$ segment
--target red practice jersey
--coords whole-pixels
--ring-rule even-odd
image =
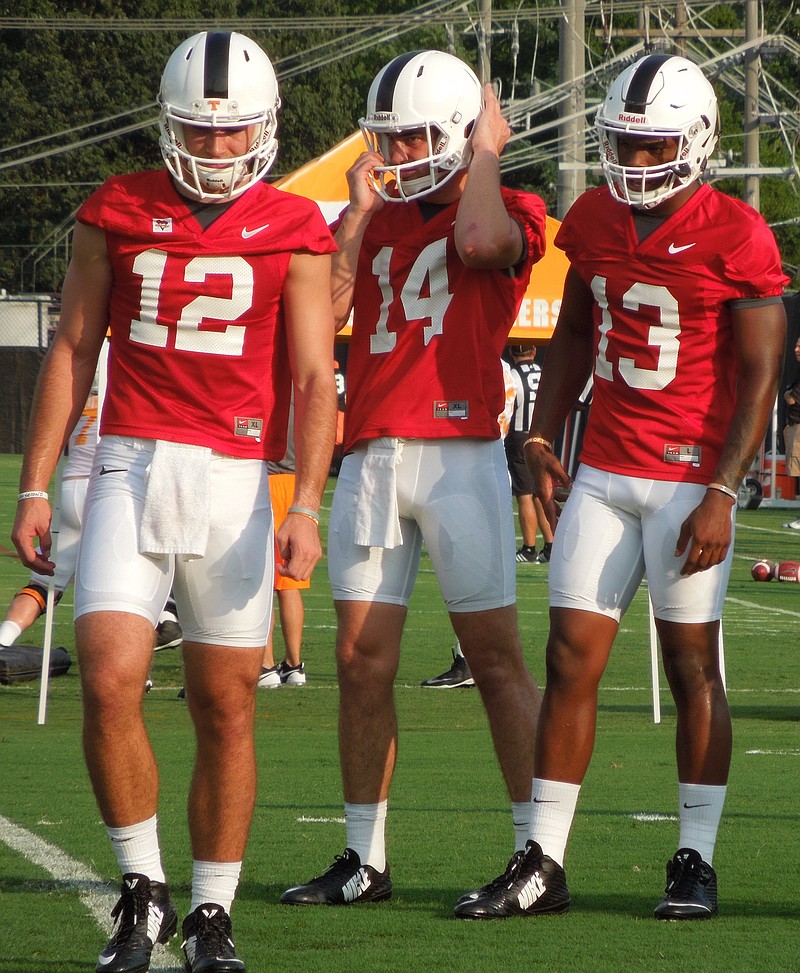
[[[110,307],[111,346],[106,399],[102,414],[101,433],[165,440],[209,447],[235,457],[279,460],[285,452],[291,382],[281,304],[283,284],[293,252],[327,254],[337,249],[316,203],[260,182],[234,202],[204,230],[193,214],[193,204],[178,194],[166,170],[113,177],[88,199],[76,216],[81,222],[104,229],[113,273]]]
[[[594,392],[581,460],[589,465],[610,472],[655,479],[706,483],[712,480],[734,410],[737,379],[737,359],[729,301],[778,296],[787,282],[773,235],[760,215],[752,208],[705,185],[640,244],[637,239],[631,208],[613,200],[606,186],[586,192],[572,205],[555,239],[594,296],[595,351]]]
[[[521,225],[526,239],[526,257],[515,271],[467,269],[456,252],[454,226],[458,202],[443,207],[429,220],[422,217],[430,209],[421,203],[388,204],[372,217],[361,245],[354,295],[354,315],[348,367],[348,398],[345,416],[345,449],[360,441],[385,436],[420,438],[474,437],[499,438],[498,416],[504,409],[504,383],[499,360],[528,283],[532,266],[545,251],[545,206],[534,194],[502,189],[507,212]]]

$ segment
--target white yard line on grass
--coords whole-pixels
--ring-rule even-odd
[[[0,815],[0,841],[46,872],[59,883],[78,892],[81,901],[106,935],[110,937],[112,928],[110,913],[119,896],[119,889],[114,889],[90,868],[40,837]],[[155,945],[150,973],[181,973],[184,965],[177,963],[176,953],[163,946]]]
[[[792,756],[800,756],[800,749],[755,749],[745,751],[746,755],[769,755]]]
[[[786,537],[790,533],[794,534],[796,531],[790,531],[785,528],[771,527],[763,527],[737,522],[736,527],[737,534],[741,532],[750,531],[758,533],[773,534],[773,535]]]
[[[675,822],[679,820],[677,815],[670,815],[658,813],[653,813],[638,812],[625,815],[634,820],[645,823],[662,822]]]
[[[796,618],[800,618],[800,611],[785,609],[774,606],[765,607],[764,605],[733,597],[727,596],[725,601],[744,607],[755,609],[764,614],[775,614],[786,615]]]

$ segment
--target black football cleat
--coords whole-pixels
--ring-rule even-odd
[[[203,903],[185,918],[182,929],[184,939],[182,946],[186,960],[185,967],[187,973],[244,973],[246,966],[243,960],[237,956],[232,936],[231,920],[227,912],[220,905],[212,903]]]
[[[135,872],[123,875],[120,898],[112,911],[112,917],[116,922],[113,936],[100,954],[96,967],[97,973],[147,973],[150,967],[150,959],[154,944],[167,942],[175,933],[177,928],[177,912],[170,899],[166,884],[150,880],[147,876]]]
[[[654,913],[655,918],[669,920],[707,919],[715,916],[718,912],[716,873],[712,867],[704,861],[695,849],[684,848],[677,851],[672,860],[666,863],[667,881],[664,896],[655,908]]]
[[[424,681],[420,684],[424,687],[444,689],[453,688],[468,688],[476,685],[465,656],[457,654],[450,669],[440,675]]]
[[[174,648],[180,645],[182,641],[182,631],[180,625],[177,621],[167,618],[156,626],[154,652]]]
[[[548,856],[544,855],[538,843],[528,840],[524,851],[518,851],[512,857],[504,873],[483,887],[460,898],[454,909],[455,917],[465,919],[496,919],[518,916],[556,914],[569,910],[570,900],[564,869]]]
[[[281,903],[296,905],[345,905],[388,900],[393,893],[388,862],[382,874],[369,865],[362,865],[358,853],[347,847],[343,854],[336,857],[333,864],[323,875],[314,878],[305,884],[289,888],[281,896]]]
[[[306,685],[306,676],[304,663],[300,662],[297,666],[290,666],[284,659],[278,667],[280,681],[282,685],[296,687]]]

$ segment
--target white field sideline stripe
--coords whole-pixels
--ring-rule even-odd
[[[800,749],[757,749],[745,751],[746,755],[769,755],[792,756],[800,756]]]
[[[345,817],[313,817],[302,815],[295,820],[300,823],[317,823],[326,824],[328,823],[343,824],[347,823]]]
[[[796,618],[800,618],[800,611],[796,611],[788,609],[779,608],[774,606],[768,607],[741,599],[732,597],[726,597],[725,601],[747,608],[751,608],[756,609],[765,614],[777,614],[786,615]]]
[[[766,527],[762,527],[751,525],[747,525],[740,523],[736,523],[736,530],[737,534],[744,531],[750,531],[760,533],[771,534],[786,537],[787,535],[787,530],[785,529]],[[787,514],[789,511],[787,508]]]
[[[46,871],[53,879],[78,892],[81,901],[106,935],[110,937],[112,928],[110,913],[119,896],[118,889],[111,890],[106,882],[90,868],[43,839],[0,815],[0,841],[32,863]],[[151,973],[182,973],[184,966],[176,964],[176,956],[164,946],[156,945],[150,969]]]
[[[676,822],[679,820],[677,815],[671,815],[656,813],[637,812],[639,813],[631,813],[625,816],[635,820],[646,823],[663,822]]]

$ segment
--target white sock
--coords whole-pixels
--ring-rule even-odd
[[[193,860],[192,891],[190,913],[203,904],[210,903],[221,905],[229,915],[238,885],[242,862],[214,862]]]
[[[16,623],[10,620],[5,620],[0,625],[0,646],[10,647],[22,633],[22,628]]]
[[[118,864],[123,875],[132,872],[142,874],[154,881],[165,882],[165,876],[162,865],[157,830],[157,814],[135,825],[120,828],[106,827]]]
[[[713,854],[727,789],[726,785],[715,785],[679,783],[679,815],[680,821],[679,848],[690,848],[696,850],[705,862],[711,865],[713,861]]]
[[[531,806],[531,801],[524,802],[512,802],[512,817],[515,835],[515,852],[524,849],[530,834]]]
[[[544,854],[563,866],[565,851],[581,785],[566,782],[534,778],[532,789],[530,837],[540,845]]]
[[[353,849],[359,856],[362,865],[368,864],[380,872],[384,872],[386,865],[385,842],[385,822],[388,802],[384,800],[375,804],[359,804],[345,803],[347,847]]]

